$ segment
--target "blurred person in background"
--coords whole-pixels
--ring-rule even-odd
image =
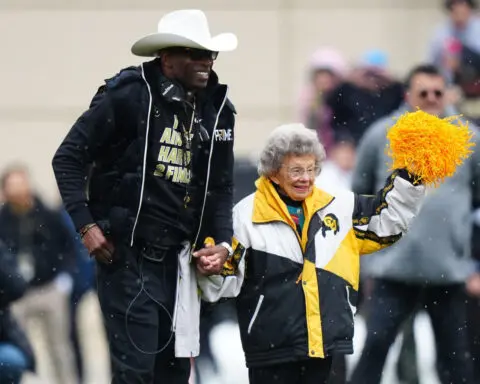
[[[330,94],[344,79],[348,71],[348,66],[344,57],[336,49],[325,47],[327,48],[321,48],[314,52],[310,59],[308,71],[308,84],[303,89],[298,102],[299,108],[299,119],[308,127],[315,130],[324,146],[328,156],[331,147],[335,141],[332,125],[332,111],[326,103],[326,99]]]
[[[20,384],[23,374],[28,370],[34,373],[35,367],[35,358],[29,341],[24,331],[11,314],[10,305],[24,295],[27,289],[27,283],[18,270],[18,262],[8,250],[2,242],[0,242],[0,384]]]
[[[203,247],[204,232],[212,233],[217,241],[197,262],[209,273],[218,273],[232,249],[233,143],[234,137],[235,109],[228,97],[228,87],[220,82],[212,67],[219,52],[233,51],[237,45],[237,36],[228,32],[211,37],[206,16],[201,10],[180,10],[165,14],[158,24],[158,32],[139,38],[130,49],[136,56],[154,58],[138,66],[124,69],[100,87],[89,108],[75,123],[58,149],[52,162],[59,190],[66,208],[89,253],[95,258],[97,267],[97,291],[108,337],[114,384],[160,383],[187,384],[191,370],[191,358],[198,355],[200,306],[195,278],[195,266],[190,263],[192,251]]]
[[[199,285],[206,300],[215,301],[222,297],[235,297],[241,337],[251,384],[277,383],[282,384],[326,384],[330,374],[333,356],[353,353],[353,326],[358,287],[359,256],[388,246],[400,239],[420,207],[426,188],[419,182],[414,182],[407,170],[395,170],[386,180],[386,184],[373,196],[358,195],[346,190],[339,191],[333,196],[314,186],[315,179],[321,171],[325,156],[325,152],[315,133],[300,124],[288,124],[277,128],[272,132],[262,151],[258,166],[259,178],[256,183],[256,192],[241,200],[234,208],[234,236],[235,252],[225,265],[223,274],[199,278]],[[380,211],[386,195],[389,203]],[[195,257],[201,257],[201,250]]]
[[[441,69],[449,85],[455,86],[450,92],[457,97],[460,111],[467,116],[476,120],[480,121],[480,17],[476,14],[477,2],[473,0],[446,0],[444,4],[449,17],[446,21],[436,28],[429,46],[429,60]]]
[[[17,300],[12,307],[13,312],[26,329],[31,320],[40,321],[46,338],[47,351],[54,367],[55,380],[59,384],[76,384],[78,380],[75,368],[72,346],[69,338],[70,330],[70,313],[69,304],[73,281],[71,275],[74,254],[73,241],[63,221],[60,213],[47,207],[33,191],[27,169],[20,165],[12,165],[5,170],[1,177],[1,187],[5,202],[0,211],[0,238],[16,259],[22,276],[28,284],[28,289],[21,299]]]
[[[429,51],[430,61],[441,69],[443,74],[449,83],[455,82],[455,75],[461,67],[461,54],[464,47],[480,54],[480,42],[478,38],[480,35],[480,18],[474,13],[477,5],[475,0],[446,0],[444,4],[450,18],[437,27],[430,43]]]
[[[346,136],[334,143],[328,156],[323,166],[322,171],[316,179],[316,186],[333,195],[337,190],[351,190],[351,181],[355,165],[356,151],[356,143],[351,137]]]
[[[473,221],[472,234],[472,257],[474,258],[476,266],[476,272],[467,280],[467,292],[469,296],[467,310],[468,330],[472,360],[474,363],[474,371],[475,383],[480,383],[480,209],[476,209],[472,216]]]
[[[77,374],[81,383],[83,383],[85,372],[84,361],[81,342],[82,338],[82,334],[79,328],[78,315],[78,311],[79,305],[86,294],[95,289],[94,280],[94,260],[89,255],[87,250],[83,244],[79,235],[76,231],[73,223],[69,215],[62,207],[61,212],[62,218],[74,242],[74,261],[72,271],[73,285],[69,303],[70,313],[70,338],[74,354]]]
[[[473,271],[469,243],[471,228],[469,217],[472,211],[472,202],[480,202],[480,152],[476,127],[471,126],[477,144],[471,157],[449,178],[437,189],[428,189],[424,204],[408,233],[401,242],[362,261],[362,275],[373,279],[373,288],[366,303],[367,311],[366,322],[367,336],[361,356],[351,378],[351,384],[377,384],[381,382],[383,368],[390,348],[405,320],[419,307],[426,310],[431,320],[435,337],[437,356],[437,370],[442,384],[473,383],[472,361],[469,357],[468,337],[466,328],[465,283]],[[443,117],[448,115],[445,99],[446,83],[444,78],[436,67],[429,65],[421,65],[412,69],[406,81],[406,103],[393,114],[379,121],[369,128],[358,147],[356,167],[352,183],[353,192],[371,195],[382,185],[382,181],[387,174],[389,160],[385,151],[387,130],[394,124],[394,118],[417,108],[431,114]]]
[[[365,52],[357,66],[350,72],[346,80],[327,96],[326,103],[333,113],[333,129],[336,138],[347,135],[352,137],[358,143],[366,129],[375,121],[389,114],[398,108],[403,100],[403,85],[388,71],[388,58],[386,53],[380,50],[370,50]]]

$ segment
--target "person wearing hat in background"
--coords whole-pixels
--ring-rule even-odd
[[[110,352],[114,384],[157,383],[188,383],[190,372],[190,358],[198,355],[199,304],[195,273],[197,265],[205,274],[218,273],[227,257],[231,254],[233,189],[232,182],[235,109],[227,96],[228,87],[220,83],[212,67],[219,52],[233,51],[237,46],[237,37],[230,33],[211,36],[206,16],[201,10],[180,10],[165,14],[158,24],[158,31],[141,38],[131,48],[133,55],[155,58],[138,66],[125,68],[99,88],[88,109],[75,123],[57,150],[52,163],[59,189],[66,208],[91,255],[96,258],[98,273],[98,295],[105,323]],[[192,259],[191,252],[205,247],[198,239],[204,239],[207,233],[215,238],[217,243],[204,250],[203,257]]]
[[[348,70],[347,62],[341,53],[335,49],[328,47],[323,47],[316,50],[312,55],[309,61],[308,76],[308,82],[299,95],[298,106],[299,121],[301,121],[308,127],[315,130],[325,149],[328,157],[331,148],[335,143],[334,132],[332,128],[333,122],[333,117],[331,108],[325,102],[331,92],[335,90],[346,77]]]
[[[397,109],[403,101],[403,85],[388,72],[388,56],[384,51],[376,49],[365,51],[356,67],[349,73],[348,78],[327,96],[326,103],[332,111],[333,117],[332,124],[336,141],[349,135],[358,143],[366,129],[375,121]]]

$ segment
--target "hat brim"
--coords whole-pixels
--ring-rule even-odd
[[[237,38],[233,33],[223,33],[213,37],[207,41],[195,41],[179,35],[163,33],[155,33],[146,36],[140,39],[133,44],[131,51],[134,55],[145,57],[152,57],[156,56],[159,50],[170,47],[184,47],[202,49],[218,52],[223,52],[232,51],[236,49],[238,43]]]

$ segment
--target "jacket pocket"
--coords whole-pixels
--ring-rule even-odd
[[[250,334],[253,326],[261,308],[264,299],[264,295],[260,295],[254,312],[248,326],[247,333]]]

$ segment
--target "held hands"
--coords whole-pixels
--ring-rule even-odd
[[[96,260],[105,264],[111,264],[113,260],[114,247],[105,237],[100,228],[96,225],[92,225],[84,231],[82,229],[82,240],[90,255],[96,259]],[[206,244],[204,248],[201,249],[193,254],[197,261],[197,269],[204,275],[208,275],[219,274],[222,270],[225,262],[230,252],[223,245],[216,245]]]
[[[93,225],[84,231],[82,228],[82,240],[90,255],[100,262],[106,264],[111,264],[113,261],[113,256],[114,248],[112,244],[106,239],[101,229],[97,225]]]
[[[227,258],[229,253],[227,249],[221,245],[216,245],[206,244],[205,247],[192,254],[196,258],[197,268],[201,274],[208,276],[209,275],[219,274],[222,270],[224,264]]]

